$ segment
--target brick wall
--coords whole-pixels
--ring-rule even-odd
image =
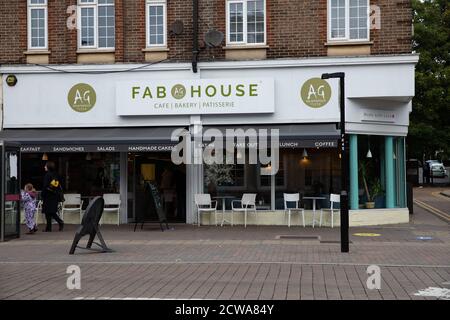
[[[381,28],[378,30],[371,30],[371,39],[374,43],[372,50],[372,54],[411,53],[412,48],[411,44],[412,38],[412,9],[410,0],[371,0],[371,4],[379,6],[381,11]]]
[[[25,55],[23,54],[27,49],[27,9],[25,0],[19,0],[3,1],[0,1],[0,64],[7,63],[12,63],[16,64],[21,63],[25,63]]]
[[[324,45],[327,39],[327,0],[306,1],[274,0],[267,0],[268,14],[268,44],[270,48],[268,54],[268,58],[302,57],[325,56],[327,51]]]
[[[311,57],[324,56],[328,53],[325,44],[327,40],[327,0],[267,0],[267,56],[272,59],[296,57]],[[411,52],[411,0],[371,0],[371,4],[377,4],[381,9],[381,30],[371,30],[372,54],[395,54]],[[116,0],[116,62],[144,62],[144,50],[146,41],[145,24],[145,0]],[[24,53],[27,49],[26,0],[12,0],[8,1],[0,1],[0,63],[25,63],[26,59]],[[67,20],[70,15],[67,11],[68,6],[76,4],[77,0],[48,0],[49,49],[51,53],[49,58],[50,64],[77,63],[77,31],[67,29]],[[169,59],[173,61],[190,61],[192,56],[192,0],[167,0],[168,16],[168,28],[175,20],[182,20],[185,29],[182,35],[168,34]],[[218,48],[207,48],[203,42],[204,34],[210,29],[215,29],[225,33],[226,29],[225,14],[225,0],[199,0],[199,33],[198,42],[201,49],[200,60],[207,61],[225,59],[224,43]]]
[[[144,54],[142,50],[145,46],[145,1],[127,0],[122,0],[123,4],[123,26],[124,62],[144,62]]]
[[[68,19],[75,13],[68,11],[68,7],[76,5],[77,1],[75,0],[48,0],[48,41],[50,54],[49,59],[50,64],[76,63],[77,59],[76,55],[77,45],[77,33],[76,29],[70,30],[68,28]]]

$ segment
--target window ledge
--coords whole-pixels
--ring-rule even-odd
[[[166,47],[148,47],[150,48],[146,48],[142,49],[142,52],[167,52],[170,50]]]
[[[78,49],[76,53],[79,54],[87,53],[91,54],[100,53],[98,54],[105,53],[115,53],[115,49]]]
[[[42,49],[38,50],[37,49],[35,50],[30,50],[30,49],[24,52],[25,55],[42,55],[47,54],[47,55],[51,53],[49,50],[40,50]]]
[[[340,46],[365,45],[372,45],[375,43],[372,41],[329,41],[324,44],[326,46]]]
[[[267,49],[270,47],[267,45],[228,45],[222,48],[225,50],[237,50],[254,49]]]

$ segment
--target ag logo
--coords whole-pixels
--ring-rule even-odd
[[[96,93],[94,89],[90,85],[82,83],[79,83],[72,87],[69,92],[68,97],[68,102],[70,106],[74,111],[79,112],[87,112],[91,110],[94,106],[96,102]]]
[[[324,106],[328,103],[331,98],[331,87],[326,81],[319,78],[312,78],[304,83],[301,89],[301,98],[306,105],[312,108],[320,108]]]
[[[171,90],[171,93],[174,98],[179,100],[180,99],[184,98],[186,94],[186,89],[183,85],[179,84],[175,85],[174,85]]]

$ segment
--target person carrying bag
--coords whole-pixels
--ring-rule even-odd
[[[45,214],[47,223],[46,227],[45,232],[52,232],[52,218],[59,224],[59,231],[63,231],[64,226],[64,222],[57,214],[58,210],[58,206],[59,202],[64,202],[64,196],[62,188],[59,177],[55,171],[55,165],[53,161],[48,161],[45,166],[46,173],[44,177],[43,187],[41,195],[43,201],[42,208],[42,212]]]

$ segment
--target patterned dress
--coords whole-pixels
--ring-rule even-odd
[[[36,200],[35,198],[36,196],[34,192],[29,192],[21,191],[21,196],[24,207],[26,224],[27,226],[30,230],[34,228],[36,224],[35,223],[36,204]]]

